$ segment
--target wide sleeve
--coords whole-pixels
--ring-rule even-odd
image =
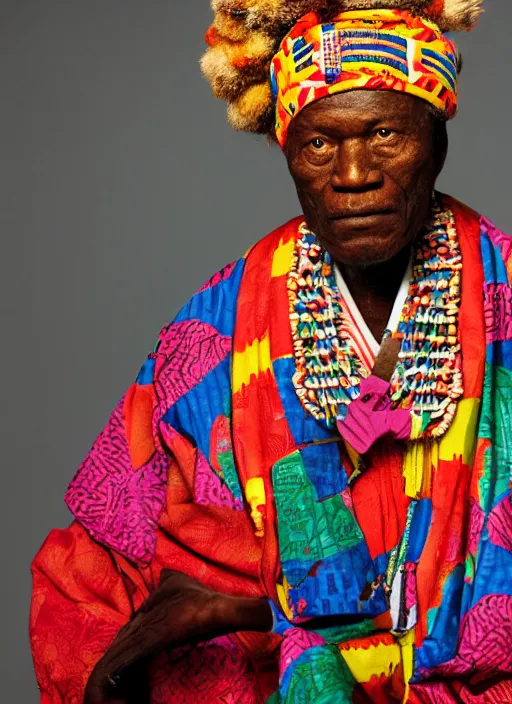
[[[33,587],[30,617],[30,637],[36,675],[43,704],[58,702],[69,704],[82,702],[85,685],[95,665],[106,652],[120,630],[158,582],[151,564],[155,548],[158,519],[163,509],[169,468],[173,460],[166,446],[157,440],[155,417],[158,409],[150,372],[157,360],[156,346],[132,384],[116,406],[75,475],[66,494],[66,501],[76,520],[65,530],[52,530],[31,564]]]
[[[87,681],[95,665],[108,649],[121,627],[127,623],[134,608],[143,601],[144,591],[124,575],[110,551],[96,543],[78,523],[74,522],[68,529],[51,531],[32,564],[33,589],[30,616],[30,637],[35,669],[42,704],[56,703],[81,704]]]
[[[69,485],[65,500],[76,521],[67,529],[52,531],[32,563],[33,591],[30,624],[30,638],[42,703],[59,702],[68,704],[81,702],[88,677],[125,623],[157,585],[162,568],[178,569],[216,590],[235,595],[260,597],[266,594],[261,575],[262,551],[242,499],[233,453],[230,421],[232,332],[238,270],[235,266],[198,293],[171,324],[165,325],[135,381],[119,401]]]

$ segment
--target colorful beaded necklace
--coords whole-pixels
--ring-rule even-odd
[[[340,411],[359,395],[360,380],[368,374],[362,362],[357,356],[344,324],[344,313],[336,285],[331,255],[323,249],[304,222],[299,229],[299,237],[288,282],[290,317],[296,366],[293,382],[301,403],[315,418],[325,420],[328,426],[333,426]]]
[[[411,409],[413,416],[414,437],[439,437],[445,433],[453,418],[458,400],[463,394],[459,332],[460,281],[462,262],[453,213],[437,204],[433,207],[431,221],[418,243],[413,262],[413,275],[406,301],[394,336],[402,340],[398,363],[390,384],[390,392],[393,406]],[[332,257],[323,248],[304,222],[300,227],[288,282],[291,327],[296,369],[293,379],[295,390],[305,410],[331,427],[346,415],[348,404],[360,395],[360,381],[370,374],[358,357],[349,334],[344,303],[337,288]]]
[[[453,213],[449,210],[442,211],[437,205],[433,211],[431,224],[424,237],[420,240],[413,266],[413,278],[395,336],[402,340],[398,363],[391,381],[391,399],[395,407],[411,408],[415,416],[421,421],[420,434],[438,438],[447,431],[455,414],[458,400],[463,394],[462,363],[459,335],[459,310],[460,306],[462,258]]]

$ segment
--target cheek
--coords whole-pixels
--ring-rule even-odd
[[[413,159],[408,159],[398,163],[391,177],[401,192],[402,209],[400,228],[404,237],[408,240],[416,234],[421,228],[430,210],[435,182],[437,174],[434,160],[431,151],[425,151]]]
[[[329,187],[330,181],[330,174],[325,170],[312,172],[312,170],[308,173],[304,173],[299,177],[294,177],[294,181],[298,196],[305,215],[310,217],[314,214],[316,218],[321,218],[326,208],[326,191]]]
[[[304,192],[318,193],[328,184],[331,176],[332,166],[330,160],[324,164],[318,164],[314,165],[308,162],[302,155],[298,155],[294,160],[289,163],[289,170],[297,189]]]
[[[425,194],[425,185],[435,182],[435,164],[431,148],[427,149],[420,143],[414,142],[400,155],[389,164],[382,163],[382,168],[402,191],[407,195],[408,199],[421,199],[425,195],[430,199],[430,193]]]

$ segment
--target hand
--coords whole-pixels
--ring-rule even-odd
[[[143,604],[134,617],[119,633],[110,648],[94,670],[88,683],[84,704],[119,704],[127,699],[120,694],[128,689],[126,674],[138,663],[165,649],[207,641],[218,636],[242,630],[266,631],[271,629],[272,615],[267,600],[238,598],[215,592],[182,573],[171,570],[163,570],[158,587]]]

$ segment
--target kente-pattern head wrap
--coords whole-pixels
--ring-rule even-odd
[[[427,100],[441,110],[447,118],[455,114],[457,104],[456,87],[458,62],[455,47],[443,33],[473,29],[482,11],[483,0],[211,0],[215,18],[205,37],[209,47],[201,61],[202,71],[210,82],[215,96],[228,102],[228,121],[238,130],[267,134],[278,139],[283,145],[289,121],[308,103],[334,92],[355,89],[395,89]]]
[[[394,90],[424,99],[438,109],[448,119],[455,115],[457,108],[457,75],[458,61],[456,48],[434,23],[401,10],[383,10],[342,12],[329,23],[322,23],[317,13],[310,13],[297,23],[285,38],[271,65],[271,81],[276,110],[275,132],[278,142],[284,146],[291,121],[308,105],[327,96],[357,89]]]

